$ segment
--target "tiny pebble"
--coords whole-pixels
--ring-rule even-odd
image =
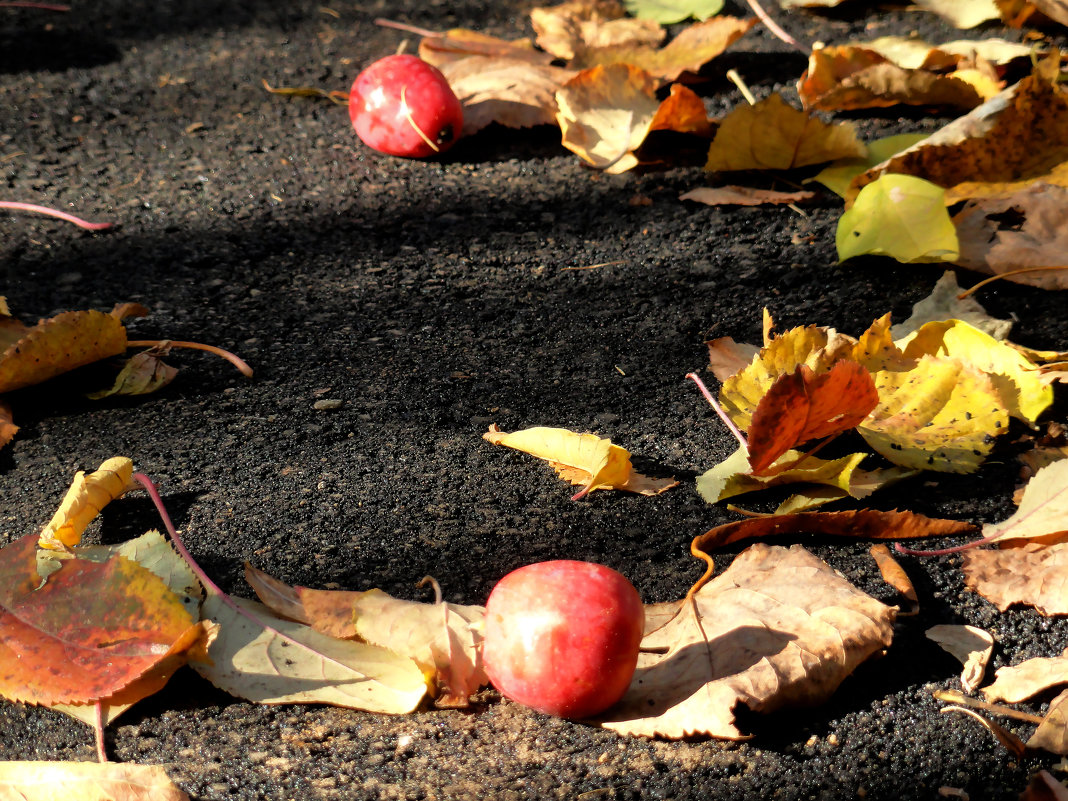
[[[313,409],[321,411],[330,411],[339,409],[342,405],[343,401],[339,399],[321,399],[313,403]]]

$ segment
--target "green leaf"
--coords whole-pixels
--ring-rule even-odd
[[[718,13],[724,6],[723,0],[624,0],[624,4],[628,13],[638,18],[651,19],[664,25],[677,23],[691,17],[702,21]]]
[[[852,207],[844,212],[838,224],[836,243],[840,262],[864,254],[885,255],[904,263],[954,261],[960,255],[956,231],[944,204],[945,189],[933,183],[910,175],[886,174],[861,189]]]

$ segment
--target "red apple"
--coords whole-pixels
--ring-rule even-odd
[[[402,54],[385,57],[374,62],[358,75],[349,92],[349,108],[350,118],[357,134],[362,141],[374,149],[387,154],[412,158],[424,158],[447,150],[460,136],[463,125],[463,114],[460,102],[439,70],[416,56]]]
[[[615,704],[626,691],[635,669],[644,625],[644,608],[635,587],[621,574],[606,566],[582,561],[562,560],[531,564],[509,573],[496,584],[487,601],[483,661],[490,680],[504,696],[541,712],[567,718],[591,717]]]

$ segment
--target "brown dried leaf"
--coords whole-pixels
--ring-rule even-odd
[[[169,342],[164,342],[159,345],[135,355],[128,360],[117,376],[111,388],[88,394],[90,399],[100,399],[116,395],[133,395],[150,394],[168,385],[177,375],[178,370],[162,361],[171,349]]]
[[[1040,770],[1032,778],[1028,786],[1021,795],[1019,801],[1068,801],[1068,788],[1045,770]]]
[[[758,355],[761,349],[756,346],[737,342],[731,337],[722,337],[705,342],[709,349],[709,368],[720,382],[724,382],[751,364]]]
[[[990,633],[974,626],[941,624],[931,627],[925,632],[926,636],[961,661],[963,668],[961,679],[962,688],[965,693],[973,693],[982,682],[987,667],[992,656],[994,640]]]
[[[453,29],[436,36],[425,37],[420,41],[418,53],[419,57],[440,69],[446,63],[472,56],[479,56],[520,60],[535,64],[549,64],[553,59],[553,55],[537,50],[529,39],[508,40],[471,30],[463,29]]]
[[[814,197],[814,193],[809,191],[797,191],[787,192],[730,185],[717,187],[702,187],[688,191],[680,196],[680,200],[688,200],[710,205],[734,205],[747,206],[801,203]]]
[[[19,427],[14,424],[12,410],[9,404],[0,399],[0,448],[10,442],[18,431]]]
[[[1001,550],[975,549],[962,553],[962,567],[966,586],[982,595],[1003,611],[1016,604],[1031,605],[1044,615],[1068,615],[1068,543],[1051,544],[1028,543],[1021,546]]]
[[[664,47],[658,48],[646,45],[593,48],[577,53],[574,59],[568,66],[576,68],[587,68],[599,65],[631,64],[651,74],[661,83],[669,83],[678,80],[687,73],[696,73],[759,22],[757,18],[743,19],[726,16],[717,16],[702,22],[689,25]]]
[[[1021,27],[1025,26],[1044,27],[1054,23],[1068,26],[1068,3],[1063,0],[994,0],[1004,22],[1013,27]]]
[[[1050,703],[1046,716],[1027,743],[1028,748],[1041,749],[1060,755],[1068,755],[1068,691],[1064,691],[1054,698]]]
[[[531,9],[530,17],[537,44],[557,58],[569,60],[587,49],[612,46],[659,45],[667,32],[655,21],[625,17],[622,5],[612,0],[572,0],[556,6]]]
[[[785,170],[839,159],[862,158],[868,151],[857,138],[855,127],[849,123],[828,124],[809,113],[795,109],[787,104],[778,93],[774,93],[756,104],[736,108],[723,119],[710,148],[705,169],[711,171],[764,170],[770,169]]]
[[[892,587],[902,596],[911,603],[910,609],[899,614],[916,615],[919,610],[919,601],[914,585],[898,561],[892,556],[888,547],[880,542],[871,546],[869,551],[875,561],[883,580]]]
[[[0,763],[0,798],[24,801],[189,801],[189,796],[173,784],[161,766],[108,762],[11,761]]]
[[[740,703],[757,712],[769,712],[787,706],[815,705],[826,700],[857,665],[891,645],[894,610],[867,596],[835,574],[830,567],[797,545],[789,549],[756,544],[742,553],[725,573],[705,585],[667,624],[646,636],[631,688],[601,725],[622,734],[678,738],[700,734],[732,740],[746,737],[735,725],[735,709]],[[667,648],[666,653],[651,653],[647,650]]]
[[[1019,703],[1045,691],[1068,683],[1068,648],[1060,656],[1028,659],[1018,665],[999,668],[996,672],[996,680],[981,691],[989,702]]]
[[[555,124],[558,109],[555,96],[559,88],[578,73],[574,71],[545,64],[536,64],[521,60],[481,56],[471,56],[444,64],[440,69],[464,107],[464,134],[469,135],[494,122],[511,128],[522,128],[545,124]]]

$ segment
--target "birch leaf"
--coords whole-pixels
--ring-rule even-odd
[[[173,784],[161,766],[110,762],[9,761],[0,763],[0,798],[23,801],[189,801],[189,796]]]
[[[619,489],[646,495],[658,494],[678,484],[674,479],[654,479],[635,472],[631,465],[629,451],[593,434],[582,434],[559,428],[536,427],[509,433],[502,432],[494,424],[482,438],[492,443],[516,449],[548,461],[560,476],[574,485],[582,485],[583,489],[575,495],[575,499],[597,489]]]
[[[413,660],[376,646],[327,637],[304,625],[277,617],[261,604],[212,592],[202,606],[202,616],[220,626],[219,634],[209,648],[206,661],[191,660],[190,665],[216,686],[236,696],[261,704],[318,703],[388,714],[404,714],[415,710],[427,693],[426,677]]]
[[[830,567],[797,545],[789,549],[756,544],[739,555],[725,573],[709,582],[666,624],[646,636],[630,689],[602,725],[621,734],[675,738],[702,735],[734,740],[746,738],[735,722],[735,709],[741,704],[759,713],[789,706],[814,705],[825,701],[860,663],[890,646],[895,611],[866,595],[836,575]]]

